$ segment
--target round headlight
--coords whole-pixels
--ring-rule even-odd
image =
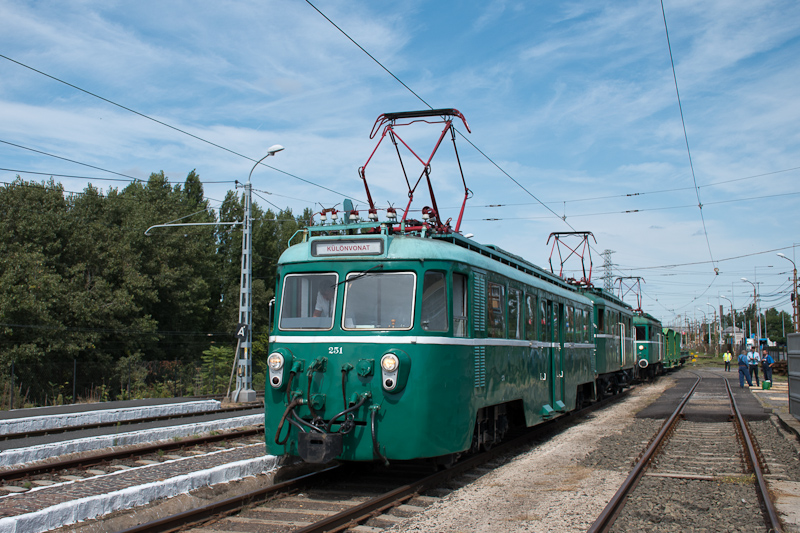
[[[270,369],[275,371],[279,370],[283,367],[284,363],[284,358],[282,354],[278,353],[271,353],[268,359],[268,365]]]
[[[381,360],[381,365],[382,369],[386,372],[395,372],[399,365],[399,361],[396,355],[390,353],[384,355]]]
[[[643,345],[639,345],[638,349],[641,351],[645,348],[644,347]]]

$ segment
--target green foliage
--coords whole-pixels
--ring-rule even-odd
[[[136,183],[103,193],[90,185],[80,194],[67,194],[53,179],[41,183],[18,180],[0,188],[0,370],[0,380],[10,386],[11,368],[14,364],[15,403],[61,401],[74,395],[98,400],[197,393],[212,369],[205,352],[220,350],[209,357],[219,357],[219,368],[213,366],[215,390],[226,388],[235,344],[232,334],[238,319],[242,226],[219,225],[159,228],[143,233],[149,226],[170,222],[241,221],[244,201],[233,190],[227,194],[217,214],[208,208],[199,175],[193,170],[182,185],[171,185],[163,172],[153,173],[146,183]],[[268,302],[274,295],[277,261],[290,236],[310,218],[310,210],[295,218],[290,210],[264,211],[254,202],[253,273],[254,331],[267,331]],[[258,366],[266,356],[266,342],[253,349]],[[210,339],[219,344],[208,348]]]
[[[234,348],[230,346],[212,346],[203,352],[201,373],[204,385],[203,390],[203,394],[217,394],[226,392],[234,357]]]

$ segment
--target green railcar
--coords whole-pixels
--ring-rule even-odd
[[[664,368],[664,354],[665,346],[661,322],[647,313],[637,311],[633,318],[633,322],[635,334],[635,345],[637,360],[637,365],[639,369],[639,378],[651,378],[662,373]]]
[[[596,350],[595,356],[596,388],[598,396],[615,393],[632,382],[635,377],[636,354],[634,348],[634,334],[632,324],[633,312],[632,308],[614,295],[595,288],[583,289],[583,294],[593,302],[593,319],[594,339]]]
[[[664,350],[664,362],[663,364],[665,369],[670,369],[678,367],[682,365],[681,350],[681,338],[680,333],[670,328],[662,328],[663,337],[665,345]]]
[[[299,456],[307,462],[397,460],[450,457],[469,450],[494,445],[512,425],[531,426],[570,410],[596,394],[592,300],[550,273],[495,247],[480,245],[457,234],[426,235],[426,231],[407,231],[403,225],[371,223],[311,227],[302,234],[302,242],[289,247],[279,260],[274,323],[270,338],[265,405],[266,446],[269,454]]]

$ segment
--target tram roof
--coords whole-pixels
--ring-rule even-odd
[[[321,232],[317,228],[309,237],[305,236],[303,242],[289,247],[278,260],[280,265],[315,262],[368,261],[379,262],[383,260],[395,261],[402,260],[440,260],[466,263],[476,268],[497,273],[515,280],[588,305],[592,305],[592,300],[586,297],[576,288],[557,276],[522,258],[492,245],[483,245],[458,234],[433,235],[425,236],[406,234],[370,234],[321,236],[313,234]],[[312,254],[314,243],[361,242],[381,240],[384,244],[381,254],[334,256],[319,257]]]

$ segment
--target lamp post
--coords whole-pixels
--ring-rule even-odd
[[[242,186],[245,191],[240,291],[239,308],[239,325],[236,330],[239,340],[236,357],[236,389],[231,395],[231,401],[238,402],[251,402],[256,400],[256,393],[252,387],[252,263],[252,236],[253,232],[251,215],[252,193],[251,177],[254,170],[263,160],[285,148],[279,145],[274,145],[268,149],[268,153],[255,163],[249,174],[247,183]]]
[[[696,309],[702,313],[703,313],[704,319],[704,323],[705,321],[708,325],[708,341],[707,345],[711,343],[710,324],[707,319],[707,315],[705,311],[699,308]]]
[[[741,278],[742,281],[749,283],[753,286],[754,294],[754,302],[756,314],[755,318],[757,323],[757,338],[756,342],[758,347],[760,348],[761,331],[760,322],[760,314],[758,306],[758,301],[757,288],[755,284],[746,278]]]
[[[778,253],[776,255],[789,261],[793,264],[793,289],[792,296],[793,318],[793,323],[795,333],[800,329],[800,325],[798,323],[800,319],[798,315],[798,294],[797,271],[796,263],[791,259],[787,257],[782,253]]]

